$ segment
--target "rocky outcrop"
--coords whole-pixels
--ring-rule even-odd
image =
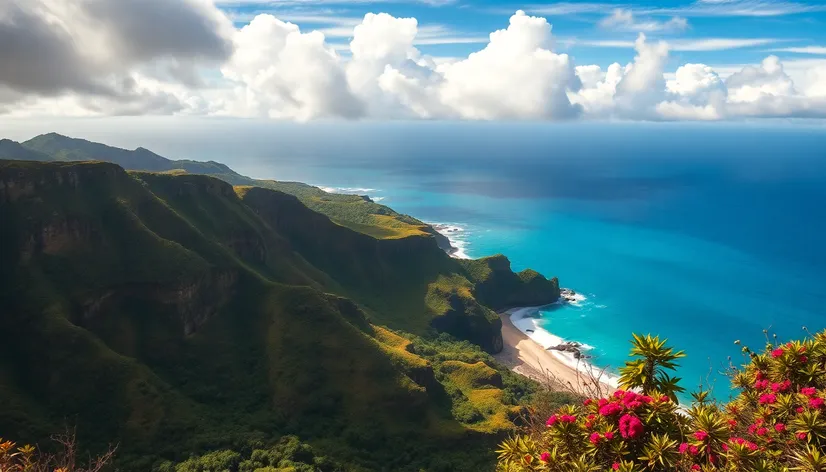
[[[548,347],[547,350],[555,350],[565,352],[569,352],[573,354],[575,359],[587,359],[591,357],[582,353],[582,344],[575,342],[564,342],[555,346]]]
[[[57,254],[80,246],[93,247],[102,242],[102,237],[96,226],[85,220],[77,218],[67,217],[45,222],[29,222],[29,226],[22,236],[21,257],[24,261],[38,253]]]
[[[170,311],[175,314],[175,320],[180,326],[182,336],[188,336],[194,333],[210,319],[232,298],[238,278],[237,272],[233,270],[214,270],[198,279],[171,286],[144,284],[137,284],[107,288],[92,296],[88,296],[79,302],[77,313],[73,323],[84,326],[94,321],[96,317],[103,316],[112,311],[119,309],[121,304],[131,299],[139,299],[161,307],[160,311]]]

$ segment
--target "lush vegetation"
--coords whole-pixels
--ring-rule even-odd
[[[635,336],[631,353],[634,358],[621,371],[621,388],[606,396],[585,399],[581,404],[561,407],[548,416],[543,426],[505,441],[499,448],[499,469],[505,471],[620,471],[624,472],[667,471],[817,472],[826,470],[824,400],[826,396],[826,331],[806,339],[779,344],[769,341],[761,353],[743,347],[747,362],[740,368],[731,367],[732,384],[737,390],[729,403],[710,402],[708,391],[694,392],[692,405],[681,406],[675,402],[679,387],[670,373],[683,353],[666,346],[665,341],[649,336]]]
[[[82,451],[104,453],[112,442],[120,443],[115,466],[124,471],[211,469],[198,465],[227,462],[232,470],[320,468],[324,470],[485,470],[496,461],[491,449],[517,423],[525,403],[540,395],[535,385],[497,366],[485,351],[495,351],[500,325],[494,310],[516,300],[496,296],[514,289],[531,301],[556,299],[553,281],[513,273],[503,257],[471,263],[451,259],[428,233],[381,240],[335,223],[289,194],[256,187],[234,187],[217,178],[174,172],[128,172],[110,163],[0,161],[0,300],[0,436],[40,443],[67,424],[76,425]]]

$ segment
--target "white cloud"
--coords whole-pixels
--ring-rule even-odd
[[[781,40],[773,38],[696,38],[688,40],[673,40],[669,42],[669,49],[673,51],[688,52],[717,51],[760,46],[775,43]],[[624,40],[579,40],[572,43],[586,46],[610,48],[633,48],[637,45],[634,41]]]
[[[301,33],[297,25],[283,22],[270,15],[260,15],[235,35],[236,52],[222,69],[224,76],[237,83],[233,90],[234,98],[227,100],[227,108],[223,113],[247,116],[261,116],[307,120],[320,117],[335,116],[350,118],[361,116],[364,106],[350,91],[337,54],[325,44],[325,37],[321,32]]]
[[[803,47],[797,47],[777,48],[770,50],[773,52],[788,52],[800,54],[826,55],[826,47],[822,46],[807,46]]]
[[[676,16],[664,21],[659,21],[650,18],[644,19],[638,19],[630,9],[615,8],[611,14],[599,22],[601,27],[620,31],[643,32],[670,31],[680,31],[688,28],[688,23],[685,18]]]
[[[422,25],[414,18],[400,18],[384,13],[370,13],[361,18],[306,17],[304,22],[322,28],[302,31],[299,25],[262,13],[238,30],[209,0],[79,0],[69,5],[61,0],[8,0],[0,5],[0,43],[11,46],[0,50],[0,113],[35,116],[49,115],[186,114],[262,117],[303,121],[321,118],[356,119],[527,119],[712,120],[751,117],[826,117],[826,60],[811,59],[784,62],[772,55],[759,64],[718,67],[692,62],[667,71],[670,51],[706,51],[763,45],[779,41],[771,38],[704,38],[664,42],[648,39],[642,32],[635,41],[583,41],[577,44],[635,48],[635,58],[627,64],[614,63],[606,67],[575,63],[569,55],[555,51],[551,24],[545,19],[519,11],[511,16],[507,26],[484,38],[459,34],[440,24]],[[418,44],[483,42],[477,51],[462,57],[434,58],[420,52]],[[666,29],[667,20],[649,26],[635,11],[617,10],[612,16],[612,27],[656,31]],[[692,8],[710,8],[743,1],[705,1]],[[592,8],[594,4],[555,4],[554,9]],[[349,45],[340,44],[343,37],[351,38]],[[154,34],[156,24],[164,30]]]

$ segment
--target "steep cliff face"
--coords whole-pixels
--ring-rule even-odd
[[[557,278],[548,279],[537,272],[530,269],[517,273],[512,272],[510,262],[503,254],[472,261],[462,261],[469,279],[475,284],[474,295],[482,303],[496,310],[520,306],[539,306],[553,303],[559,299],[560,291]]]

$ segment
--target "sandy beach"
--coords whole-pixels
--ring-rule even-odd
[[[536,308],[517,308],[499,314],[502,322],[503,350],[494,356],[499,362],[520,374],[546,384],[550,384],[558,388],[573,388],[579,391],[594,391],[593,381],[587,371],[587,364],[583,362],[583,372],[568,365],[516,327],[511,320],[511,315],[515,315],[517,319],[532,311],[536,311]],[[601,379],[603,391],[612,391],[616,388],[608,384],[605,379]]]

